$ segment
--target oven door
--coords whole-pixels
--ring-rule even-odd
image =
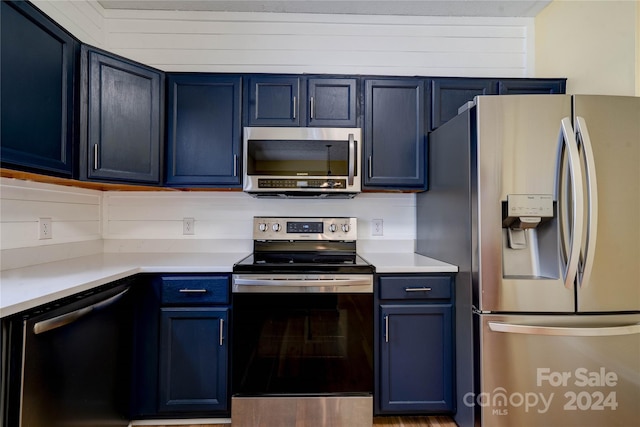
[[[233,353],[234,357],[232,387],[233,396],[294,396],[371,395],[373,391],[373,307],[372,276],[368,275],[370,285],[367,292],[358,285],[339,287],[334,283],[323,287],[316,283],[312,286],[300,285],[299,277],[268,284],[246,284],[246,276],[238,275],[234,277],[234,328]],[[353,281],[363,280],[360,276]],[[307,291],[316,288],[314,292]]]

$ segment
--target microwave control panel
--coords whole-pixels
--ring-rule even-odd
[[[346,188],[346,179],[267,179],[262,179],[258,179],[258,188],[263,189],[342,189]]]

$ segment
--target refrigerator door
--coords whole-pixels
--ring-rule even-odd
[[[479,342],[477,363],[480,388],[472,392],[464,392],[464,405],[475,405],[482,426],[501,427],[527,427],[554,426],[570,427],[635,426],[640,418],[640,315],[618,315],[512,316],[476,315],[474,320],[479,333]]]
[[[585,206],[586,218],[581,260],[579,268],[578,300],[577,309],[582,312],[640,311],[640,97],[586,96],[574,96],[574,120],[579,142],[584,142],[583,154],[587,160],[590,146],[595,167],[591,172],[585,162],[585,189]]]
[[[559,216],[557,176],[580,176],[578,153],[571,126],[571,95],[526,95],[522,96],[480,96],[476,98],[476,133],[477,156],[472,162],[472,198],[476,203],[478,227],[474,237],[474,306],[482,312],[575,312],[575,291],[572,278],[577,268],[578,240],[560,239],[561,234],[568,235],[572,229],[582,229],[579,216],[570,221],[562,218],[577,214],[583,204],[574,205],[571,211]],[[548,203],[545,208],[551,215],[540,219],[538,227],[524,224],[528,219],[519,214],[505,227],[505,218],[512,210],[520,208],[519,200],[535,200]],[[577,179],[567,180],[571,200],[580,200],[582,190]],[[561,146],[571,164],[561,175],[558,171],[558,160]],[[562,233],[564,224],[569,232]],[[567,255],[562,258],[563,248]],[[568,250],[573,245],[575,251]]]

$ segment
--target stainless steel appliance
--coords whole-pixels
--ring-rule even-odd
[[[58,427],[74,425],[88,427],[129,425],[129,403],[131,383],[132,303],[129,291],[131,283],[127,278],[120,281],[54,302],[15,316],[3,322],[8,336],[8,367],[5,378],[7,382],[6,411],[0,424],[10,427]]]
[[[292,425],[292,420],[308,417],[310,421],[327,420],[326,425],[371,426],[373,411],[373,266],[356,254],[357,218],[285,218],[255,217],[253,227],[254,253],[234,265],[232,282],[233,302],[233,327],[232,418],[235,424],[273,426]]]
[[[633,426],[640,420],[640,211],[640,97],[529,95],[525,96],[479,96],[456,117],[430,135],[430,190],[417,196],[417,252],[459,265],[460,272],[456,281],[457,421],[460,426]]]
[[[351,198],[361,191],[361,169],[360,164],[362,144],[360,128],[250,127],[246,127],[243,131],[243,149],[244,191],[258,197],[336,197]]]

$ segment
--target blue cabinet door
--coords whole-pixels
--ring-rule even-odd
[[[159,396],[158,409],[160,413],[177,412],[224,412],[228,410],[228,389],[227,382],[228,360],[228,308],[185,307],[161,308],[160,331],[159,379]]]
[[[493,79],[453,78],[438,78],[431,81],[431,104],[432,104],[429,130],[434,130],[458,114],[459,108],[478,95],[490,95],[497,94],[497,81]]]
[[[168,93],[167,124],[167,148],[165,181],[169,186],[176,186],[241,187],[241,100],[242,80],[241,76],[176,74],[167,76]]]
[[[304,95],[301,91],[305,87],[300,85],[300,77],[276,76],[249,76],[248,81],[247,95],[245,99],[247,118],[246,122],[248,126],[300,126],[301,118],[306,116],[306,103],[302,102]]]
[[[566,79],[505,79],[498,82],[498,93],[501,95],[526,94],[564,94],[566,89]]]
[[[382,336],[380,340],[380,388],[378,397],[381,411],[388,413],[412,413],[451,412],[453,408],[453,370],[452,329],[452,309],[450,304],[435,305],[423,304],[382,304],[379,308],[380,331]]]
[[[81,179],[89,179],[154,184],[160,184],[160,160],[163,137],[162,127],[164,114],[164,73],[93,48],[82,46],[82,67],[83,80],[81,89],[83,102],[81,102],[81,164],[80,175]]]
[[[69,177],[74,174],[73,145],[75,136],[73,131],[74,91],[74,78],[80,43],[26,1],[15,2],[1,1],[0,47],[1,105],[1,146],[0,156],[3,166],[25,170]]]
[[[307,125],[311,127],[357,127],[357,79],[341,78],[309,78],[307,82],[308,94]]]
[[[377,189],[422,190],[426,189],[425,109],[424,82],[418,79],[382,79],[378,80],[365,80],[365,119],[363,160],[364,188]]]

